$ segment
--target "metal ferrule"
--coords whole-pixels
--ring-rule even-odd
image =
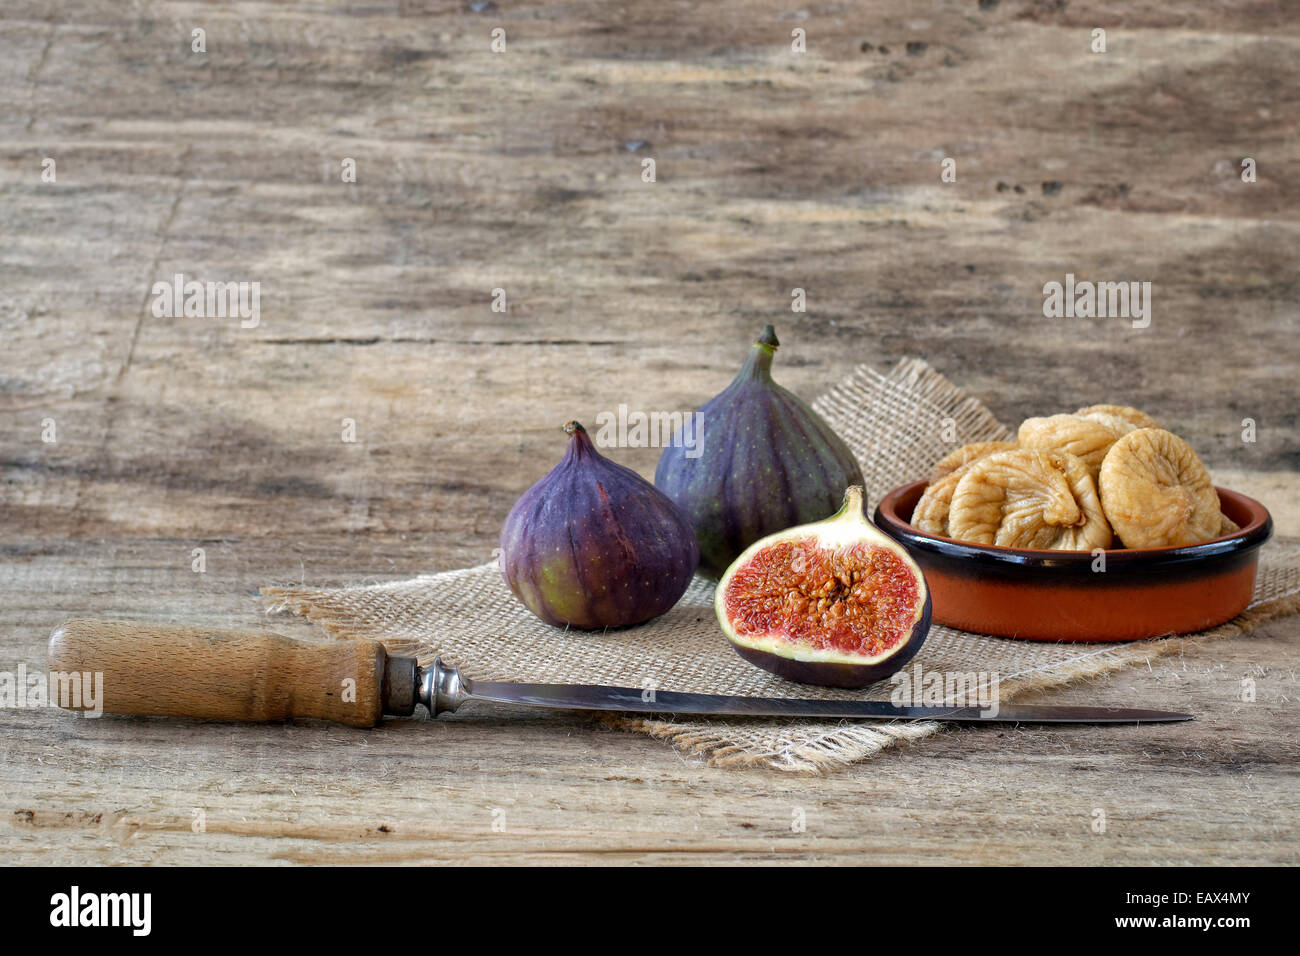
[[[417,698],[417,660],[413,657],[387,656],[383,684],[383,714],[397,716],[409,716],[414,712]]]
[[[441,713],[455,711],[469,696],[457,668],[443,665],[439,658],[435,658],[430,665],[420,667],[418,673],[418,688],[417,701],[427,707],[431,716],[437,716]]]

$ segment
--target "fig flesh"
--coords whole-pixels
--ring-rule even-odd
[[[715,594],[715,611],[725,635],[741,658],[791,681],[843,688],[861,688],[896,673],[919,651],[931,625],[931,599],[922,571],[902,547],[877,529],[865,516],[863,490],[854,484],[846,492],[841,510],[829,519],[780,531],[751,545],[722,575]]]
[[[689,584],[699,560],[698,547],[688,518],[670,499],[634,471],[602,457],[581,424],[572,421],[564,427],[570,441],[561,462],[520,497],[509,514],[501,531],[499,564],[506,582],[524,605],[547,623],[587,630],[635,625],[665,613],[679,600]]]
[[[848,485],[863,483],[861,469],[849,448],[811,407],[772,380],[771,367],[779,342],[772,326],[765,327],[733,383],[698,410],[696,445],[690,448],[676,437],[661,455],[654,482],[689,515],[701,549],[701,570],[717,577],[747,546],[771,533],[827,517],[835,512]]]

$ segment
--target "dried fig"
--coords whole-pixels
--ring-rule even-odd
[[[1079,415],[1058,414],[1052,416],[1026,419],[1019,428],[1018,437],[1020,447],[1026,449],[1070,454],[1082,459],[1094,478],[1106,454],[1115,441],[1131,429],[1129,423],[1115,416],[1086,418]]]
[[[1221,514],[1220,528],[1217,536],[1224,536],[1234,534],[1242,529],[1239,525],[1225,514]]]
[[[1108,520],[1127,548],[1173,547],[1194,544],[1219,535],[1222,521],[1218,496],[1208,473],[1193,449],[1182,439],[1163,429],[1141,428],[1117,440],[1107,454],[1100,470],[1099,484],[1102,503]]]
[[[929,481],[933,483],[963,466],[988,455],[1001,451],[1011,450],[1017,447],[1016,442],[998,441],[989,441],[966,444],[949,453],[936,464],[930,473]]]
[[[1162,427],[1154,418],[1142,411],[1133,407],[1110,404],[1098,404],[1079,409],[1075,414],[1083,416],[1089,416],[1097,413],[1115,416],[1128,422],[1136,428],[1150,427],[1157,428]]]
[[[1120,436],[1129,433],[1138,427],[1128,420],[1113,414],[1102,412],[1091,412],[1083,414],[1077,414],[1077,417],[1102,424]]]
[[[1080,458],[1071,454],[1023,449],[997,453],[972,463],[956,485],[948,517],[949,535],[955,539],[980,544],[1027,549],[1086,550],[1109,547],[1113,538],[1088,467]]]
[[[949,536],[948,519],[951,502],[957,484],[973,462],[960,466],[937,480],[933,480],[925,489],[913,510],[911,522],[915,527],[927,534]]]

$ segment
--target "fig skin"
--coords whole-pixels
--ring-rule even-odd
[[[564,429],[571,437],[561,462],[520,497],[509,514],[501,531],[499,564],[507,584],[525,606],[547,623],[587,630],[632,626],[663,614],[677,603],[692,579],[700,554],[689,519],[670,499],[634,471],[602,457],[579,422],[569,422]]]
[[[732,642],[732,647],[742,659],[785,680],[804,684],[845,689],[861,689],[888,678],[906,666],[920,649],[923,639],[910,641],[903,651],[880,664],[870,665],[847,663],[802,661],[773,653],[743,646]],[[927,596],[924,617],[916,626],[926,631],[930,628],[931,604]]]
[[[846,491],[842,509],[829,519],[775,533],[751,545],[724,573],[715,592],[715,612],[725,636],[739,656],[758,667],[794,682],[841,688],[862,688],[891,676],[906,665],[920,651],[932,623],[932,599],[922,571],[902,546],[879,530],[864,516],[865,500],[861,487],[854,485]],[[913,609],[912,621],[903,636],[889,650],[868,659],[850,653],[800,648],[797,643],[781,641],[780,635],[738,635],[727,610],[727,592],[736,573],[766,548],[786,542],[816,540],[818,547],[829,550],[861,542],[893,552],[916,579],[918,610]]]
[[[771,364],[779,343],[772,325],[764,329],[732,383],[698,410],[700,454],[692,459],[677,435],[660,457],[654,483],[688,513],[701,550],[701,571],[716,578],[751,544],[771,533],[827,517],[835,512],[848,485],[864,483],[860,467],[847,445],[818,414],[799,398],[772,380]]]

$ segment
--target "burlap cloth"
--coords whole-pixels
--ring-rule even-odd
[[[332,589],[264,587],[270,611],[303,614],[335,638],[369,637],[427,662],[436,654],[471,678],[609,684],[666,690],[787,697],[889,699],[890,684],[885,681],[863,691],[824,689],[785,682],[740,660],[720,633],[712,607],[712,583],[698,576],[674,610],[647,625],[604,633],[567,631],[541,623],[511,595],[495,563],[383,584]],[[885,376],[863,365],[814,403],[861,460],[871,507],[891,488],[922,475],[957,443],[1007,438],[1010,434],[981,403],[960,391],[921,360],[905,359]],[[1002,639],[935,626],[916,660],[925,671],[998,673],[1003,703],[1031,688],[1051,687],[1096,676],[1198,643],[1243,633],[1265,619],[1300,610],[1300,546],[1275,542],[1266,548],[1253,604],[1233,622],[1196,635],[1130,643],[1061,644]],[[666,739],[682,751],[704,755],[715,767],[756,767],[812,772],[864,759],[899,741],[917,741],[944,728],[936,723],[856,723],[757,718],[696,718],[683,720],[610,714],[600,718],[614,726]]]

